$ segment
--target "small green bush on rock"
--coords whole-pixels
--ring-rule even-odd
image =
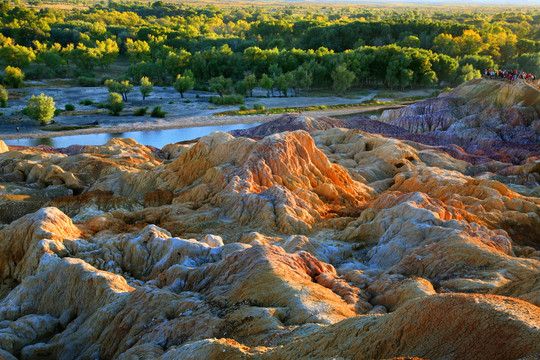
[[[43,124],[45,124],[52,120],[55,114],[55,105],[54,101],[52,97],[46,96],[43,93],[38,96],[32,96],[27,102],[26,114],[32,119],[36,120]]]

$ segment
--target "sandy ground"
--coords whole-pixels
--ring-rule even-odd
[[[282,115],[212,116],[216,113],[228,110],[237,110],[239,106],[215,106],[207,101],[213,93],[193,91],[186,92],[184,100],[173,88],[156,87],[150,97],[143,101],[136,86],[129,95],[125,109],[120,116],[110,116],[106,110],[98,109],[94,105],[84,106],[79,103],[84,99],[89,99],[96,103],[105,103],[109,92],[103,87],[88,88],[78,87],[48,87],[44,84],[35,83],[32,87],[10,91],[9,109],[0,109],[0,140],[32,138],[41,138],[98,133],[115,133],[131,131],[140,131],[246,123],[259,123],[274,119]],[[74,104],[76,109],[75,113],[54,117],[55,124],[49,126],[81,126],[99,123],[99,127],[64,131],[45,131],[37,122],[17,113],[25,107],[26,101],[29,97],[42,93],[54,97],[57,108],[63,109],[66,104]],[[266,98],[262,92],[255,92],[255,97],[246,99],[246,106],[251,109],[255,103],[262,103],[266,108],[279,107],[290,107],[320,105],[349,104],[359,103],[376,97],[379,91],[373,90],[361,95],[344,98],[333,96],[272,97]],[[302,113],[311,116],[327,116],[351,114],[376,110],[386,106],[369,106]],[[147,105],[150,109],[159,104],[168,113],[165,119],[152,118],[148,115],[138,117],[131,115],[134,109]],[[429,90],[406,94],[410,96],[429,93]]]

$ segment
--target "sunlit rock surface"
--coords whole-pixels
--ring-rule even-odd
[[[131,140],[113,139],[103,146],[72,147],[62,150],[0,148],[2,210],[0,234],[0,358],[11,359],[405,359],[532,359],[540,354],[540,206],[537,158],[529,157],[518,164],[504,161],[471,161],[472,155],[411,141],[402,141],[353,129],[322,128],[312,128],[290,132],[281,132],[253,139],[217,132],[193,142],[169,145],[158,152]],[[3,204],[22,202],[24,197],[35,207],[7,213]],[[485,94],[486,102],[509,108],[506,98]],[[506,92],[507,96],[523,96],[519,89]]]

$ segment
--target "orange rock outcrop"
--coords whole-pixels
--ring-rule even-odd
[[[254,140],[216,132],[195,142],[171,145],[159,154],[131,140],[114,139],[99,147],[87,146],[70,155],[33,149],[0,151],[2,192],[15,202],[18,191],[35,196],[31,189],[49,192],[46,206],[0,226],[0,357],[8,359],[68,358],[95,359],[365,359],[520,359],[540,353],[540,201],[534,186],[516,182],[520,170],[501,162],[475,164],[451,156],[437,148],[336,127],[327,130],[285,132]]]

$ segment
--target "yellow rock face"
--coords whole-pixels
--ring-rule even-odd
[[[131,140],[113,139],[101,147],[88,146],[71,156],[32,149],[0,153],[3,198],[14,201],[30,195],[29,189],[65,195],[51,196],[47,206],[0,227],[0,357],[30,359],[46,358],[161,359],[382,359],[415,357],[421,359],[519,359],[540,352],[539,280],[540,276],[540,201],[532,185],[519,179],[535,171],[534,159],[510,167],[501,162],[472,164],[441,152],[438,148],[371,135],[357,130],[333,129],[309,133],[301,131],[276,134],[257,141],[216,132],[193,143],[167,146],[158,157],[149,149]]]

